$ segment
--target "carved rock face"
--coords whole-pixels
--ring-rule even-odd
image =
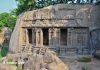
[[[35,69],[33,70],[44,70],[42,69],[47,70],[69,70],[69,67],[62,62],[54,53],[55,52],[53,52],[48,49],[44,54],[41,54],[33,53],[33,57],[29,58],[30,59],[26,62],[25,62],[24,66],[24,70],[28,70],[27,69],[31,70]],[[41,49],[41,51],[42,51],[42,50]]]
[[[28,46],[28,43],[27,38],[26,40],[28,34],[27,33],[25,34],[26,31],[24,31],[28,28],[34,29],[35,28],[46,28],[44,27],[49,28],[53,28],[72,27],[72,28],[75,27],[88,27],[89,29],[91,28],[92,30],[95,26],[96,29],[97,27],[100,28],[100,23],[99,25],[100,19],[99,21],[100,15],[99,17],[100,13],[98,12],[100,12],[99,8],[100,10],[100,8],[97,4],[96,6],[94,5],[86,4],[82,5],[76,4],[56,4],[58,5],[54,5],[40,9],[36,10],[28,11],[24,13],[21,14],[18,19],[13,32],[11,37],[9,46],[10,48],[9,50],[14,52],[18,52],[21,51],[22,45],[25,44],[23,45],[27,44]],[[35,36],[37,36],[36,39],[37,41],[39,39],[40,41],[39,36],[38,38],[39,32],[38,35]],[[39,41],[35,42],[37,43]],[[35,43],[34,45],[36,45]]]

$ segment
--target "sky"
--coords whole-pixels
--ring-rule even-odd
[[[9,12],[13,9],[17,7],[16,4],[15,0],[0,0],[0,13],[7,12]]]

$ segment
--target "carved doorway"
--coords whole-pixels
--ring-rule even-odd
[[[48,28],[43,28],[43,45],[44,45],[48,46],[49,44],[49,35]]]
[[[31,45],[32,43],[32,29],[27,29],[28,33],[28,40]]]

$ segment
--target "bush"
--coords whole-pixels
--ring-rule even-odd
[[[13,59],[8,59],[8,62],[13,62]]]
[[[91,58],[89,57],[81,57],[83,58],[79,58],[78,61],[81,62],[91,62]]]
[[[0,46],[1,49],[0,54],[0,58],[5,57],[7,55],[9,47],[8,48],[8,44],[3,44],[5,45]]]

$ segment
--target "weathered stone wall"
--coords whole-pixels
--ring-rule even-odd
[[[41,9],[28,12],[27,11],[27,15],[25,15],[25,20],[27,20],[26,24],[27,23],[32,23],[31,22],[30,20],[34,20],[33,21],[33,26],[38,26],[42,27],[40,26],[48,27],[46,26],[50,27],[54,26],[61,27],[59,26],[69,27],[73,26],[75,27],[79,26],[84,27],[97,27],[99,25],[100,19],[99,21],[100,17],[100,13],[99,15],[100,10],[98,9],[100,9],[100,5],[91,5],[87,4],[83,5],[77,5],[75,4],[71,5],[73,4],[68,5],[64,4],[61,4],[57,5],[51,6]],[[28,24],[25,25],[28,26],[29,26]],[[31,24],[30,27],[31,26],[32,26]],[[34,15],[31,15],[32,14]]]
[[[71,5],[73,4],[66,5],[68,4],[57,4],[59,5],[55,5],[47,7],[46,7],[42,9],[35,10],[26,12],[22,15],[19,18],[16,24],[15,28],[11,37],[10,44],[9,46],[11,51],[16,51],[16,50],[20,51],[20,47],[21,48],[23,44],[28,44],[27,31],[24,30],[27,30],[22,28],[39,27],[88,27],[90,31],[91,30],[96,29],[96,28],[100,28],[100,5],[93,5],[87,4],[81,5],[75,4]]]

